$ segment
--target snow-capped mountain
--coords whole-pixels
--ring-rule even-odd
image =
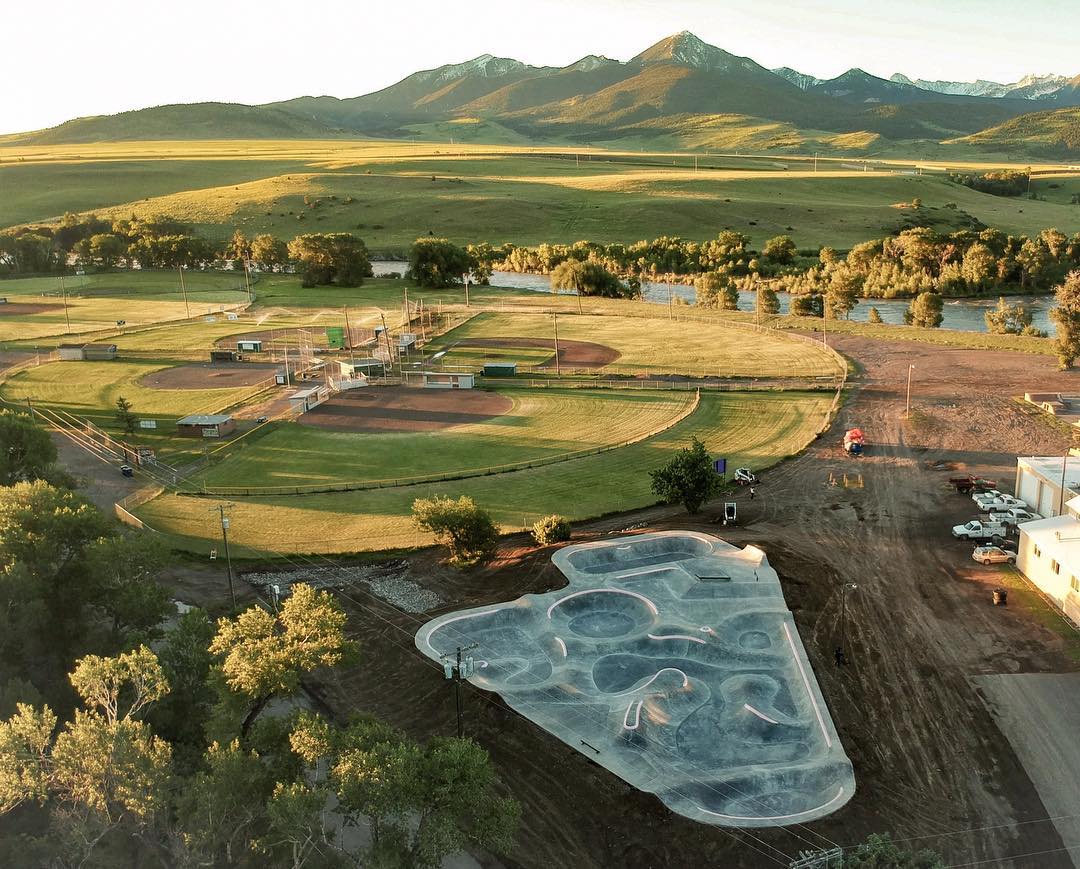
[[[802,90],[807,90],[817,85],[821,84],[824,80],[798,71],[790,67],[785,67],[771,69],[773,73],[787,80],[798,87]]]
[[[488,78],[500,76],[527,69],[527,65],[514,59],[495,57],[489,54],[485,54],[461,63],[442,66],[435,69],[418,72],[413,77],[415,81],[439,84],[470,76]]]
[[[999,98],[1008,97],[1037,100],[1055,93],[1068,83],[1068,77],[1059,75],[1027,75],[1013,83],[1003,83],[980,79],[973,82],[961,82],[934,80],[912,79],[900,73],[896,73],[889,79],[895,82],[914,86],[924,90],[945,94]]]

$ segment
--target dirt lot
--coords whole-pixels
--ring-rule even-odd
[[[576,529],[576,541],[616,531],[688,528],[713,532],[737,544],[760,544],[782,577],[786,597],[856,774],[857,793],[844,809],[818,822],[782,830],[732,831],[683,820],[506,708],[496,696],[470,688],[465,691],[466,730],[491,752],[504,782],[523,806],[523,822],[511,864],[526,867],[784,867],[801,849],[853,844],[880,830],[942,852],[949,863],[1057,869],[1072,866],[1032,782],[968,679],[981,674],[1076,671],[1060,637],[1016,607],[992,608],[989,595],[1001,568],[982,568],[970,561],[970,547],[952,540],[948,528],[974,514],[971,500],[946,491],[947,472],[930,469],[937,461],[1011,481],[1017,454],[1053,454],[1068,446],[1070,434],[1009,398],[1028,389],[1076,391],[1077,374],[1059,374],[1050,358],[979,351],[955,351],[909,343],[838,337],[834,344],[863,368],[859,387],[831,430],[798,458],[768,473],[753,502],[739,491],[740,528],[717,528],[718,502],[697,518],[666,507],[613,517]],[[453,732],[453,699],[440,669],[415,651],[411,635],[431,615],[411,616],[357,588],[342,594],[365,663],[316,686],[325,701],[340,714],[361,710],[380,715],[420,738]],[[458,572],[442,566],[435,551],[411,557],[410,577],[443,595],[446,612],[564,586],[546,551],[534,551],[520,535],[507,540],[496,563],[480,571]],[[860,461],[844,457],[838,445],[844,428],[857,423],[868,434],[868,455]],[[833,650],[840,642],[841,583],[859,585],[846,595],[846,668],[834,667]],[[913,421],[903,422],[906,377],[913,363]],[[830,472],[837,479],[862,477],[863,489],[829,485]]]
[[[514,406],[511,399],[499,393],[477,390],[393,387],[374,387],[357,389],[337,394],[325,403],[299,417],[299,422],[336,431],[359,432],[414,432],[433,431],[481,421],[507,413]]]
[[[173,390],[244,387],[269,383],[280,366],[268,363],[207,363],[201,364],[181,365],[157,371],[147,375],[140,380],[141,385],[154,389]]]
[[[582,341],[559,340],[558,363],[563,366],[582,368],[599,368],[615,362],[621,355],[613,349],[598,343]],[[539,348],[552,350],[552,357],[536,367],[543,368],[555,368],[554,340],[523,337],[510,337],[508,338],[470,338],[455,342],[455,346],[466,348],[472,347],[481,348],[485,347],[511,349],[520,348]]]

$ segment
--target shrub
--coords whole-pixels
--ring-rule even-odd
[[[552,514],[541,519],[532,526],[532,535],[537,544],[542,546],[569,540],[571,535],[571,527],[569,521],[559,514]]]
[[[487,512],[476,505],[470,497],[462,496],[456,500],[438,495],[429,499],[415,499],[412,510],[414,520],[419,527],[434,534],[437,540],[448,547],[452,562],[462,566],[476,564],[487,560],[494,554],[499,531],[498,527]]]

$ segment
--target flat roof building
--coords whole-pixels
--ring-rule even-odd
[[[177,420],[177,433],[182,436],[197,437],[209,437],[213,438],[225,436],[235,430],[235,423],[231,416],[226,414],[199,414],[185,417]]]
[[[1017,497],[1026,502],[1031,510],[1046,518],[1056,516],[1064,512],[1063,503],[1080,494],[1080,456],[1051,456],[1047,457],[1018,457],[1014,491]],[[1064,495],[1061,489],[1064,479]]]

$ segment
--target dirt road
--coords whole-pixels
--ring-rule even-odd
[[[1028,389],[1076,391],[1077,374],[1058,374],[1049,358],[980,351],[956,351],[910,343],[838,338],[835,345],[862,367],[859,387],[831,431],[798,458],[767,474],[752,503],[740,492],[741,528],[721,529],[714,524],[720,505],[693,519],[665,507],[607,519],[578,530],[579,539],[633,526],[704,529],[739,544],[760,544],[781,575],[787,599],[856,774],[857,792],[846,808],[819,822],[786,830],[732,831],[682,820],[506,708],[497,697],[470,688],[466,692],[466,730],[491,752],[504,782],[522,804],[524,818],[512,864],[528,867],[786,867],[792,856],[811,847],[850,846],[877,831],[942,851],[949,864],[1063,868],[1071,865],[1045,808],[1016,755],[977,695],[969,677],[981,674],[1076,671],[1060,637],[1015,608],[993,608],[989,598],[999,568],[982,568],[970,561],[970,548],[951,539],[948,528],[975,513],[969,499],[945,491],[947,472],[929,469],[939,461],[1011,481],[1016,454],[1054,454],[1068,446],[1069,435],[1010,398]],[[452,697],[440,669],[413,649],[411,635],[431,615],[409,616],[357,589],[342,595],[365,659],[363,665],[317,686],[334,710],[374,712],[419,737],[454,732]],[[450,611],[559,587],[565,583],[545,551],[532,551],[521,538],[508,540],[497,564],[464,574],[441,566],[434,552],[412,557],[410,577],[442,594]],[[864,428],[870,445],[864,460],[846,459],[839,449],[840,434],[849,423]],[[834,667],[833,650],[840,643],[842,584],[858,585],[845,594],[847,667]],[[912,363],[914,419],[902,420],[908,367]],[[862,477],[863,489],[831,485],[833,479]]]

